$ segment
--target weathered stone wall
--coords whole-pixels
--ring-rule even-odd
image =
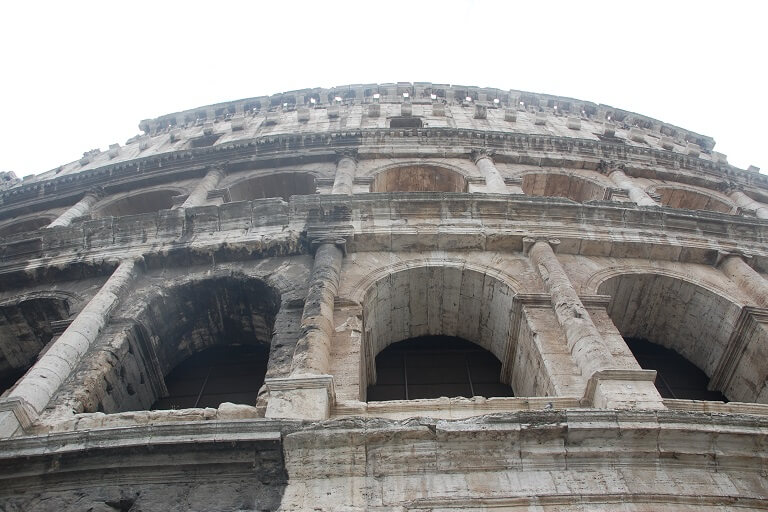
[[[709,137],[614,107],[525,92],[420,83],[369,85],[307,90],[214,105],[141,122],[143,135],[38,176],[0,186],[0,377],[18,380],[0,395],[0,510],[394,511],[505,510],[766,510],[768,384],[768,177],[730,166]],[[376,355],[394,343],[423,335],[457,336],[488,350],[501,364],[500,382],[511,386],[514,396],[367,401],[366,389],[377,381]],[[168,392],[167,377],[183,360],[208,348],[231,345],[270,346],[265,379],[254,403],[150,411]],[[674,350],[703,370],[712,389],[722,392],[731,402],[662,398],[654,386],[655,370],[641,368],[623,337],[643,337]]]

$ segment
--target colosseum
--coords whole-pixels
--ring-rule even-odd
[[[0,178],[0,511],[211,511],[443,512],[456,511],[768,511],[768,176],[729,165],[711,137],[619,108],[547,94],[427,83],[391,83],[309,89],[206,106],[139,122],[142,134],[47,172],[21,179],[6,171]]]

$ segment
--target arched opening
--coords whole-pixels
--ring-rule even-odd
[[[704,372],[675,351],[639,338],[625,338],[627,345],[641,368],[656,370],[657,374],[655,384],[662,398],[700,400],[709,400],[728,401],[722,393],[708,389],[709,379]]]
[[[371,186],[371,192],[466,192],[467,184],[464,176],[457,172],[443,167],[428,165],[413,164],[391,168],[378,173],[374,176],[374,180]]]
[[[172,190],[155,190],[131,195],[108,203],[95,209],[94,214],[96,217],[100,217],[133,215],[156,212],[165,209],[171,209],[174,205],[173,197],[179,195],[179,192]]]
[[[258,176],[240,181],[229,187],[230,200],[235,201],[243,201],[266,198],[281,198],[286,201],[293,195],[312,195],[316,193],[315,176],[309,173],[301,172],[283,172],[273,174]]]
[[[26,300],[13,304],[0,306],[0,394],[12,387],[15,383],[35,362],[40,352],[52,339],[57,329],[57,323],[69,318],[69,305],[66,300],[51,298],[38,298]]]
[[[114,349],[92,352],[81,366],[87,374],[80,377],[93,385],[80,400],[85,411],[110,413],[132,410],[194,407],[215,407],[225,401],[255,406],[256,394],[264,381],[275,319],[280,303],[280,293],[260,279],[238,274],[219,277],[188,280],[169,289],[159,290],[149,298],[127,306],[136,310],[125,314],[136,320],[128,326],[113,325],[104,342]],[[96,376],[89,368],[100,368]]]
[[[558,173],[535,172],[523,175],[522,187],[525,195],[545,197],[560,197],[570,199],[577,202],[581,202],[604,199],[606,187],[587,179],[578,176]]]
[[[450,396],[513,396],[512,388],[521,376],[512,363],[512,352],[522,361],[530,347],[516,347],[514,324],[520,319],[513,311],[514,291],[505,281],[479,271],[459,266],[424,266],[405,269],[383,276],[368,288],[363,299],[363,369],[360,390],[363,400],[403,399],[408,388],[408,398]],[[468,364],[473,378],[474,394],[466,381]],[[461,376],[455,375],[456,368],[461,368]],[[421,386],[410,391],[411,384]]]
[[[5,237],[21,233],[35,231],[51,223],[51,219],[44,217],[36,217],[10,223],[0,227],[0,237]]]
[[[706,193],[674,187],[656,187],[655,192],[659,194],[661,198],[660,201],[663,206],[682,209],[711,211],[721,213],[730,213],[733,209],[733,205],[712,195]]]
[[[658,374],[656,385],[662,395],[670,398],[670,381],[674,398],[699,399],[718,399],[722,396],[739,401],[757,401],[764,385],[764,375],[755,375],[752,366],[746,362],[729,365],[737,353],[734,338],[737,323],[743,314],[742,309],[727,298],[708,289],[676,277],[654,274],[624,274],[605,280],[598,288],[598,293],[612,296],[607,312],[643,368],[656,369]],[[765,342],[763,329],[745,330],[751,338],[744,340],[747,345],[762,346]]]
[[[376,356],[377,383],[368,387],[367,392],[368,401],[424,399],[447,397],[506,397],[514,396],[511,386],[501,382],[501,363],[493,354],[477,345],[457,337],[443,336],[424,336],[395,343],[389,346]]]
[[[206,407],[215,407],[224,402],[254,405],[266,374],[269,349],[267,344],[237,345],[207,348],[189,357],[174,368],[164,379],[168,393],[153,404],[152,409],[176,409]]]

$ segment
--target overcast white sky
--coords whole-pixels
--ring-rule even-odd
[[[364,1],[300,2],[153,1],[43,2],[15,0],[0,4],[0,51],[2,55],[0,86],[0,170],[14,171],[19,177],[45,171],[79,158],[85,150],[125,141],[137,133],[139,120],[218,102],[303,88],[374,82],[421,81],[518,89],[575,97],[641,113],[716,138],[716,150],[728,154],[729,162],[744,169],[752,163],[768,173],[766,83],[768,2],[690,2],[676,1],[598,2]]]

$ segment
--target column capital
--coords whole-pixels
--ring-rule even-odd
[[[496,151],[488,148],[477,148],[470,151],[470,157],[475,164],[481,159],[486,158],[493,161],[493,157],[496,153]]]
[[[523,252],[526,256],[532,247],[538,242],[543,242],[549,245],[555,254],[561,242],[556,238],[550,238],[542,236],[541,237],[531,236],[527,236],[523,238]]]
[[[356,162],[358,161],[358,148],[343,148],[341,149],[336,149],[334,150],[336,157],[336,161],[337,163],[343,159],[348,158]]]
[[[100,186],[96,186],[90,188],[85,191],[84,197],[91,196],[98,200],[102,199],[106,195],[104,189]]]
[[[754,260],[752,255],[746,252],[737,249],[729,250],[728,251],[722,250],[718,250],[717,256],[714,267],[719,267],[723,261],[730,257],[735,257],[739,258],[743,261],[750,266],[752,266]]]
[[[613,161],[600,160],[596,168],[596,171],[607,176],[616,171],[625,172],[625,167],[623,163],[617,163]]]
[[[310,241],[310,246],[313,253],[322,245],[328,244],[336,247],[341,250],[343,255],[346,256],[347,253],[346,248],[346,239],[337,237],[332,236],[322,236],[315,238]]]

